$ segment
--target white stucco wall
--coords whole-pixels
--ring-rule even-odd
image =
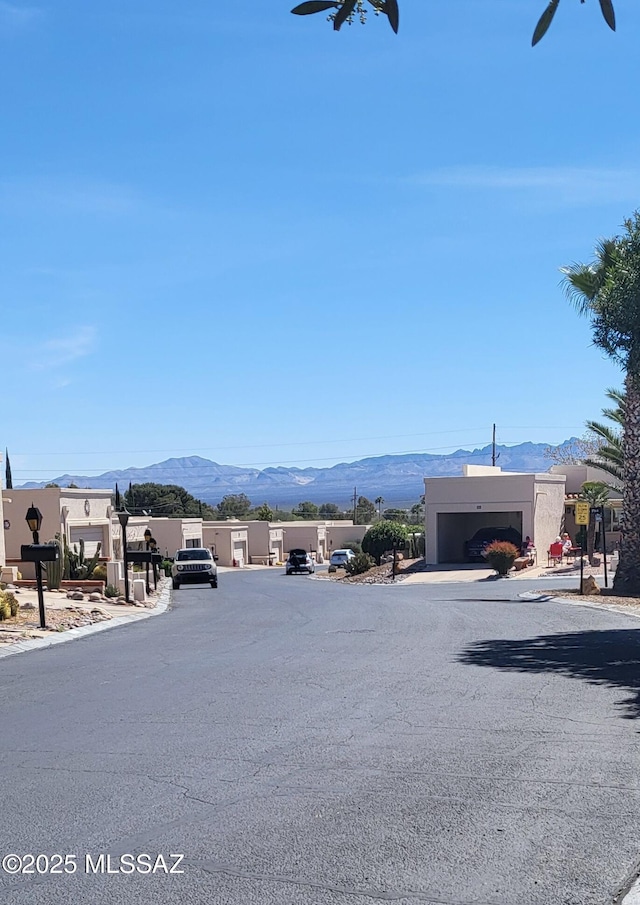
[[[451,542],[446,538],[439,538],[439,515],[445,513],[469,514],[466,523],[470,537],[479,526],[503,524],[516,526],[520,521],[522,537],[529,535],[539,551],[545,551],[560,529],[564,510],[565,475],[512,473],[501,472],[499,468],[487,467],[481,471],[476,467],[459,477],[425,478],[425,505],[426,561],[432,564],[440,562],[439,541]],[[459,537],[460,551],[464,542],[469,537]]]

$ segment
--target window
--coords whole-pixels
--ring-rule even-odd
[[[178,562],[179,561],[211,560],[212,556],[209,550],[202,548],[194,548],[192,549],[187,549],[179,551],[177,557]]]

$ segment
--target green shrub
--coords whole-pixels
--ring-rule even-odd
[[[399,550],[404,549],[409,533],[405,525],[392,521],[383,520],[378,522],[365,533],[362,542],[363,551],[373,556],[379,566],[382,558],[385,553],[394,549]]]
[[[11,617],[11,610],[9,604],[4,598],[0,600],[0,621],[3,621]]]
[[[506,575],[512,567],[515,560],[519,555],[519,551],[517,547],[510,542],[502,541],[495,541],[486,547],[484,554],[485,558],[491,567],[500,575]]]
[[[118,588],[112,585],[106,585],[104,593],[106,597],[110,598],[114,598],[120,596],[120,592]]]
[[[375,564],[373,558],[360,550],[355,556],[345,563],[345,570],[350,575],[360,575],[370,570]]]

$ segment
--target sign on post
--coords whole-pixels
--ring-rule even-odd
[[[576,502],[575,507],[575,519],[576,525],[589,525],[589,515],[590,507],[588,502]]]

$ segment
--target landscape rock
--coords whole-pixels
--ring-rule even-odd
[[[582,594],[587,595],[599,595],[601,592],[600,588],[592,575],[583,580],[582,589]]]

